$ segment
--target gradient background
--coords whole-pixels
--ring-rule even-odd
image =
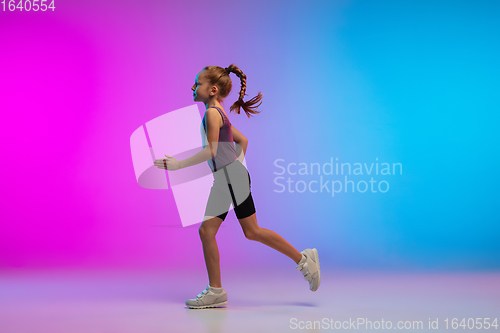
[[[206,65],[238,65],[248,77],[247,99],[263,92],[262,113],[251,119],[228,112],[239,91],[239,82],[233,74],[233,91],[224,104],[231,121],[249,140],[247,160],[259,225],[279,233],[298,249],[318,247],[324,268],[352,270],[497,270],[500,266],[498,196],[500,162],[498,148],[500,31],[499,27],[500,5],[499,1],[182,1],[56,1],[56,12],[0,12],[0,82],[1,138],[0,269],[72,267],[76,268],[204,268],[203,253],[196,226],[182,228],[171,191],[142,189],[136,182],[130,154],[130,136],[135,129],[159,115],[193,104],[191,87],[196,74]],[[388,193],[341,193],[333,198],[327,193],[276,193],[274,161],[317,163],[329,162],[331,158],[350,163],[403,163],[403,175],[376,177],[391,183]],[[290,259],[261,244],[246,240],[232,210],[218,233],[221,267],[248,267],[292,264]],[[206,111],[199,102],[200,117]]]

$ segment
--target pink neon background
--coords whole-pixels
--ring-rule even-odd
[[[320,1],[313,4],[299,1],[137,2],[93,1],[56,1],[56,12],[0,12],[1,201],[0,206],[0,268],[25,267],[194,267],[204,269],[203,254],[196,227],[181,228],[171,191],[147,190],[137,185],[131,159],[129,135],[154,117],[193,104],[191,88],[196,74],[206,65],[239,65],[248,76],[248,99],[263,91],[262,113],[251,119],[230,113],[230,121],[250,139],[247,157],[259,224],[280,234],[298,249],[318,247],[324,267],[342,268],[447,269],[499,269],[498,181],[498,103],[497,99],[499,46],[498,5],[495,1],[478,5],[472,2],[438,3],[387,1]],[[404,176],[390,178],[391,189],[387,194],[349,193],[332,199],[329,195],[274,193],[274,161],[281,158],[289,162],[325,163],[331,158],[349,162],[401,162]],[[293,261],[261,244],[246,240],[232,211],[218,235],[222,266],[260,264],[264,255],[270,264],[290,267]],[[236,98],[238,83],[233,76],[233,91],[225,103],[226,112]]]
[[[129,137],[134,129],[158,115],[193,103],[190,88],[197,72],[208,63],[245,63],[238,54],[244,40],[259,35],[259,30],[248,32],[234,30],[235,25],[224,21],[212,22],[219,29],[224,28],[224,40],[236,42],[230,47],[200,39],[206,21],[205,10],[214,10],[200,1],[197,8],[169,3],[135,3],[86,1],[81,3],[56,3],[56,12],[34,13],[2,13],[0,39],[2,46],[0,62],[5,65],[0,81],[3,129],[1,133],[2,165],[2,232],[0,236],[0,267],[103,266],[155,266],[175,262],[198,266],[204,262],[196,228],[150,227],[154,225],[180,226],[171,191],[147,190],[139,187],[135,181],[130,156]],[[234,235],[237,231],[221,228],[219,249],[232,258],[241,258],[254,244],[237,245],[246,239],[240,230],[238,239]],[[257,12],[248,3],[244,9],[249,18]],[[182,247],[183,257],[172,255]],[[254,93],[254,87],[247,90],[249,95]],[[227,100],[234,100],[234,90]],[[268,61],[275,61],[271,52]],[[253,67],[247,63],[246,68],[251,71]]]

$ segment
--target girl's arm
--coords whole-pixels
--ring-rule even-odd
[[[236,151],[238,158],[242,163],[245,155],[246,155],[246,151],[248,143],[248,139],[240,132],[233,126],[231,125],[232,134],[233,136],[233,140],[236,144]]]
[[[219,134],[220,127],[222,126],[222,119],[218,111],[214,108],[210,108],[206,110],[207,131],[207,135],[208,145],[202,150],[193,156],[183,160],[179,161],[181,168],[185,168],[191,166],[204,162],[215,157],[217,153]]]
[[[192,157],[179,161],[181,170],[183,168],[184,168],[198,164],[206,161],[212,158],[209,146],[207,146],[199,152],[192,156]]]
[[[240,144],[236,143],[236,153],[238,157],[238,161],[239,159],[242,164],[245,156],[245,155],[247,147],[248,141]]]

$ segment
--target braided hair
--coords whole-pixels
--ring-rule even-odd
[[[228,96],[232,88],[232,81],[229,75],[231,72],[237,75],[240,79],[241,83],[241,87],[238,100],[230,107],[230,111],[234,111],[239,114],[242,107],[248,118],[260,112],[256,110],[262,103],[261,101],[263,96],[260,92],[253,98],[245,102],[243,99],[245,95],[246,87],[246,75],[234,64],[232,64],[225,68],[217,66],[207,66],[202,70],[206,71],[206,77],[212,85],[216,85],[219,89],[219,98],[222,99]],[[253,106],[258,103],[259,105]]]

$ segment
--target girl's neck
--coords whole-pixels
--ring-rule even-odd
[[[222,106],[221,105],[217,103],[218,104],[212,103],[206,105],[207,110],[212,107],[214,106],[219,108],[222,109]]]
[[[210,101],[205,104],[206,108],[207,109],[214,106],[222,109],[222,108],[221,104],[215,101]]]

